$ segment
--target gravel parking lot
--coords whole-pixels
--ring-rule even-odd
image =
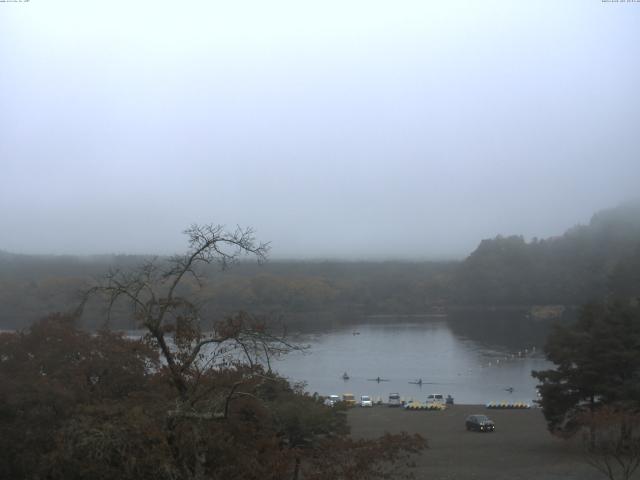
[[[589,480],[604,479],[602,475],[584,462],[579,445],[552,437],[547,431],[543,415],[539,409],[519,410],[490,410],[478,405],[455,405],[443,411],[408,411],[404,409],[379,406],[372,408],[354,408],[348,413],[353,436],[367,438],[379,436],[385,432],[396,433],[403,431],[420,434],[428,440],[429,447],[416,461],[416,479],[438,479],[511,480],[526,479],[549,480],[571,479]],[[467,432],[464,423],[466,416],[477,413],[487,415],[496,422],[496,431],[492,433]]]

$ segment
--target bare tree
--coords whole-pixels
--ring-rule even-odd
[[[269,244],[257,242],[252,229],[237,228],[230,232],[220,225],[193,225],[184,232],[188,237],[189,248],[186,253],[165,259],[151,259],[132,271],[111,270],[101,282],[87,291],[79,308],[79,314],[90,297],[100,295],[107,300],[109,316],[116,305],[123,303],[128,307],[137,324],[147,332],[147,337],[160,351],[173,382],[182,400],[191,403],[201,396],[199,380],[207,370],[222,365],[227,367],[247,365],[253,370],[260,365],[266,365],[267,372],[271,369],[270,358],[299,348],[286,340],[284,334],[276,335],[269,333],[264,320],[243,312],[210,325],[210,330],[204,331],[201,305],[197,295],[188,295],[187,278],[195,281],[196,289],[203,289],[203,268],[215,262],[224,270],[244,256],[251,256],[263,263],[269,250]],[[230,388],[231,395],[242,395],[236,384]],[[224,397],[222,404],[228,406],[229,397]]]
[[[168,438],[176,464],[181,465],[184,478],[204,479],[210,452],[208,446],[208,423],[212,420],[225,421],[228,417],[231,403],[234,399],[252,397],[262,383],[272,381],[270,358],[300,348],[286,340],[285,336],[269,334],[265,321],[243,312],[211,324],[210,330],[204,331],[200,297],[189,293],[187,278],[199,290],[203,288],[204,267],[217,262],[223,270],[243,256],[253,256],[260,262],[265,261],[270,245],[257,242],[251,229],[238,228],[231,233],[219,225],[193,225],[184,232],[188,237],[188,249],[186,253],[165,259],[153,259],[130,271],[112,270],[99,283],[86,291],[76,314],[81,314],[88,299],[95,296],[102,296],[108,304],[108,316],[117,304],[125,303],[139,326],[146,330],[146,338],[151,345],[159,350],[164,361],[166,371],[178,394],[175,407],[167,412],[166,423]],[[189,428],[192,447],[186,461],[184,446],[180,446],[180,432]]]
[[[606,406],[592,413],[585,413],[582,419],[584,426],[582,441],[587,463],[595,468],[611,480],[621,479],[626,480],[631,479],[640,466],[640,413],[633,411]]]

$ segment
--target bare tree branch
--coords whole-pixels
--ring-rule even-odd
[[[89,297],[101,294],[107,301],[108,319],[120,301],[124,301],[138,324],[146,329],[160,351],[179,394],[185,399],[203,375],[199,359],[214,354],[222,347],[228,356],[235,347],[244,353],[244,361],[253,369],[264,359],[271,370],[270,357],[284,354],[299,347],[280,337],[267,333],[263,324],[244,312],[217,324],[210,334],[204,335],[201,331],[201,307],[195,301],[182,294],[187,287],[184,281],[187,275],[193,277],[199,290],[204,287],[199,267],[216,262],[224,269],[244,255],[253,256],[260,262],[265,261],[270,244],[257,242],[252,229],[238,227],[230,233],[221,225],[193,225],[183,232],[188,236],[188,249],[186,253],[161,261],[156,258],[146,261],[138,268],[130,271],[110,270],[99,284],[87,290],[77,311],[80,315]],[[171,338],[164,338],[167,333],[171,334]]]

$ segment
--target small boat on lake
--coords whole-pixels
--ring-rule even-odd
[[[368,379],[366,380],[371,381],[375,381],[379,383],[382,382],[387,382],[391,380],[387,379],[384,379],[380,377],[376,377],[378,378]]]

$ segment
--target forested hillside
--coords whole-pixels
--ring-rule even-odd
[[[588,225],[572,227],[562,236],[545,239],[534,239],[528,243],[522,236],[497,237],[490,240],[483,240],[475,251],[459,265],[455,272],[451,292],[451,300],[455,303],[484,305],[579,304],[604,298],[612,287],[616,290],[637,288],[640,250],[640,202],[633,202],[595,214]]]
[[[191,279],[186,280],[181,294],[189,296],[197,291],[207,316],[219,319],[240,309],[282,320],[324,322],[350,318],[364,314],[424,312],[444,304],[447,283],[456,262],[338,262],[270,261],[263,265],[243,261],[222,272],[217,265],[210,266],[202,289]],[[5,253],[0,259],[0,328],[14,328],[26,325],[53,311],[66,311],[80,300],[80,292],[110,269],[126,270],[150,258],[135,256],[105,256],[88,258],[10,255]],[[104,310],[95,305],[89,305],[87,318],[96,326],[106,319]],[[118,316],[118,309],[111,321],[113,326],[133,328],[130,319]],[[158,257],[158,263],[166,260]]]
[[[575,305],[604,298],[610,293],[628,296],[640,296],[640,201],[595,213],[589,224],[573,227],[561,236],[527,241],[521,236],[503,236],[481,241],[477,249],[461,262],[426,262],[270,261],[263,265],[241,262],[224,271],[210,265],[203,290],[186,281],[183,295],[199,289],[204,313],[215,319],[241,309],[288,321],[331,322],[366,314],[401,314],[439,312],[449,306],[492,306]],[[16,255],[0,251],[0,328],[12,328],[24,326],[53,311],[66,311],[79,300],[79,292],[110,269],[128,269],[152,257],[128,255],[82,257]],[[96,326],[105,320],[104,313],[96,305],[87,316]],[[114,315],[114,326],[133,327],[130,319]]]

